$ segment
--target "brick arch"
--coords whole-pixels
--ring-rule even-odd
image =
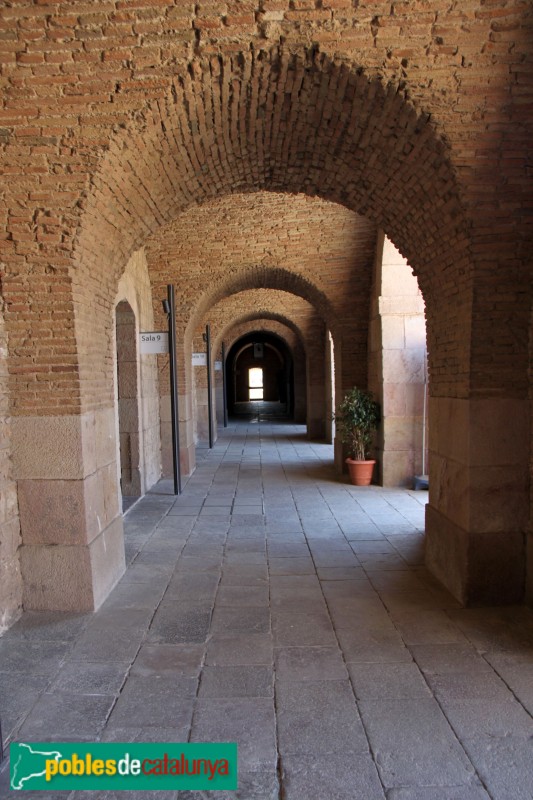
[[[292,346],[289,340],[284,337],[280,332],[283,327],[292,333],[295,341],[301,346],[303,352],[305,353],[306,347],[305,338],[300,328],[293,321],[281,314],[265,312],[251,312],[240,316],[236,318],[220,331],[214,340],[213,347],[214,352],[219,352],[223,340],[227,337],[230,339],[226,342],[227,352],[239,338],[254,330],[254,325],[261,325],[261,330],[274,332],[282,338],[289,348]],[[269,328],[269,323],[275,323],[275,331],[273,326]]]
[[[73,288],[76,306],[76,335],[79,353],[97,350],[109,355],[110,343],[106,331],[106,298],[114,296],[118,277],[131,252],[188,207],[223,195],[264,190],[315,195],[369,217],[386,231],[416,272],[426,303],[433,392],[464,394],[468,392],[470,345],[462,332],[471,315],[472,299],[470,277],[473,261],[468,257],[467,216],[463,211],[448,147],[427,115],[392,83],[386,84],[343,57],[335,60],[311,48],[258,50],[194,60],[177,75],[166,97],[148,103],[112,137],[109,147],[91,180],[75,242]],[[80,358],[82,404],[101,397],[103,389]],[[260,274],[266,282],[272,264]]]
[[[259,326],[272,330],[274,326],[282,325],[285,332],[284,340],[297,355],[298,366],[297,372],[299,391],[298,404],[295,410],[300,421],[305,421],[306,405],[306,363],[308,350],[312,341],[318,341],[320,332],[325,328],[323,319],[309,301],[286,291],[261,288],[243,288],[238,292],[225,295],[217,302],[209,306],[204,315],[195,316],[187,331],[184,341],[185,363],[189,362],[189,346],[193,351],[203,350],[204,346],[202,338],[207,321],[211,327],[213,361],[219,357],[221,340],[228,330],[233,332],[236,326],[245,327],[247,332]],[[206,388],[206,376],[201,372],[185,370],[184,387],[189,386],[193,400],[193,427],[199,432],[198,419],[206,420],[206,409],[199,406],[197,399]],[[191,374],[191,384],[188,383],[187,374]],[[228,353],[231,346],[226,342]],[[287,336],[292,340],[289,345]]]
[[[275,290],[294,295],[306,301],[317,313],[330,329],[335,330],[335,318],[329,299],[311,281],[304,277],[281,267],[272,267],[262,264],[242,269],[215,281],[208,292],[200,299],[187,325],[186,342],[190,340],[210,309],[225,299],[243,292],[255,289]],[[267,313],[267,300],[261,311]]]
[[[417,272],[426,301],[436,292],[450,289],[449,272],[466,270],[466,216],[463,212],[448,148],[427,114],[405,95],[395,83],[384,84],[379,77],[369,77],[362,68],[343,58],[333,59],[313,49],[291,51],[278,47],[268,51],[252,49],[248,52],[193,60],[177,75],[165,98],[149,103],[114,135],[86,196],[75,248],[77,263],[114,279],[131,252],[143,244],[145,238],[189,206],[229,193],[266,190],[317,195],[369,216],[385,230]],[[437,276],[447,277],[439,288]]]

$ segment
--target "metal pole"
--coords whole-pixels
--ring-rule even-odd
[[[170,376],[171,408],[172,436],[173,467],[174,479],[174,494],[178,495],[181,494],[181,478],[180,453],[178,399],[178,383],[176,353],[175,307],[174,286],[168,283],[167,290],[169,309],[168,320],[169,338]]]
[[[226,343],[222,342],[222,351],[221,355],[222,361],[222,371],[223,393],[223,423],[225,429],[228,425],[228,410],[227,406],[226,383],[226,357],[225,344]]]
[[[206,349],[207,369],[207,382],[208,404],[208,416],[209,438],[209,448],[213,449],[213,431],[212,408],[212,387],[211,364],[211,350],[210,329],[210,325],[207,323],[205,334]]]

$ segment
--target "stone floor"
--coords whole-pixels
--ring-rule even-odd
[[[241,784],[238,793],[130,792],[126,798],[240,798],[246,800],[531,800],[533,793],[533,612],[523,607],[464,610],[429,577],[422,565],[424,504],[428,493],[351,487],[332,473],[332,448],[307,442],[302,428],[289,425],[239,423],[222,432],[214,450],[205,453],[179,499],[169,495],[166,481],[131,509],[126,518],[128,571],[102,608],[92,616],[28,613],[0,640],[0,712],[7,740],[142,741],[238,741]],[[40,800],[81,797],[112,798],[112,792],[39,793]],[[26,797],[31,792],[8,792],[6,769],[0,781],[0,797]]]

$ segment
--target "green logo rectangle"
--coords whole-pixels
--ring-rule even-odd
[[[10,748],[10,774],[12,790],[38,791],[87,790],[233,790],[237,788],[237,743],[231,743],[73,743],[32,743],[11,743]]]

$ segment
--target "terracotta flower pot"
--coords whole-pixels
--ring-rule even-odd
[[[347,458],[346,463],[348,467],[351,483],[357,486],[366,486],[370,485],[372,478],[374,466],[376,462],[375,460],[368,460],[360,461]]]

